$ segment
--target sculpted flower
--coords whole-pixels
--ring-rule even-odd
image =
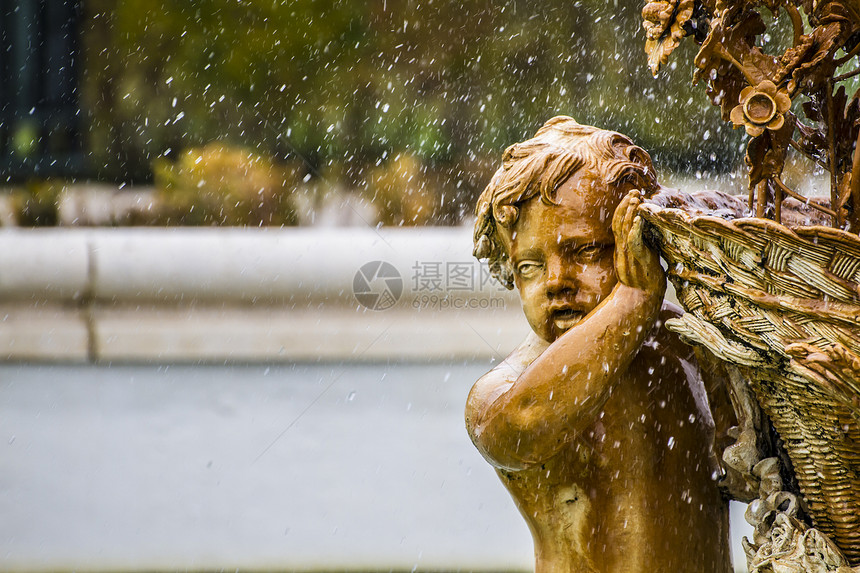
[[[790,109],[791,101],[785,89],[779,90],[771,80],[766,80],[753,87],[749,86],[741,90],[739,104],[732,109],[730,118],[735,127],[745,127],[747,134],[753,137],[761,135],[766,130],[778,131],[784,124],[784,114]]]

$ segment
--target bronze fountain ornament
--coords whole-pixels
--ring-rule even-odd
[[[696,41],[694,84],[701,81],[725,120],[747,132],[748,200],[716,192],[687,194],[659,187],[648,155],[621,134],[580,125],[566,116],[551,119],[532,139],[508,148],[498,171],[478,201],[474,252],[508,288],[517,287],[532,333],[507,359],[475,383],[468,400],[465,420],[474,443],[499,474],[532,530],[538,571],[729,571],[726,500],[749,502],[745,517],[755,530],[743,543],[750,573],[847,573],[860,571],[860,236],[860,91],[849,97],[847,90],[860,74],[860,0],[655,0],[642,9],[649,66],[655,75],[682,40]],[[829,197],[804,197],[783,183],[782,173],[790,151],[829,173]],[[788,19],[790,34],[783,53],[767,53],[765,12]],[[662,303],[667,275],[685,312]]]
[[[723,461],[742,474],[750,486],[759,485],[758,498],[748,508],[747,519],[755,528],[755,537],[744,546],[750,571],[841,571],[860,567],[860,237],[860,92],[858,86],[860,43],[860,2],[856,0],[659,0],[647,3],[642,13],[650,65],[654,74],[684,38],[699,44],[693,81],[706,83],[707,92],[726,120],[747,131],[748,208],[726,197],[716,211],[695,198],[673,199],[658,196],[639,213],[650,223],[646,229],[668,264],[669,274],[687,314],[668,325],[690,343],[701,345],[722,359],[733,375],[735,394],[751,391],[756,401],[743,407],[736,403],[738,443],[723,453]],[[809,172],[820,168],[829,174],[829,197],[803,197],[783,183],[782,173],[789,152],[808,160]],[[781,42],[766,40],[788,30]],[[788,25],[782,28],[772,24],[780,18]]]
[[[467,428],[476,447],[494,467],[528,523],[534,539],[537,572],[576,571],[673,571],[728,572],[730,567],[727,501],[717,482],[723,475],[716,449],[728,439],[724,433],[736,423],[722,371],[701,368],[693,349],[664,327],[667,320],[680,316],[680,309],[663,303],[666,281],[657,253],[642,241],[644,220],[636,213],[645,195],[658,189],[649,155],[623,135],[578,124],[572,118],[558,117],[547,122],[531,140],[507,148],[500,168],[478,201],[474,254],[488,260],[492,272],[505,286],[517,288],[532,332],[504,361],[476,382],[469,396],[466,411]]]
[[[741,127],[752,137],[747,148],[746,162],[749,168],[750,207],[758,218],[768,215],[780,222],[782,201],[789,197],[806,200],[782,181],[782,171],[790,148],[830,173],[830,201],[810,204],[830,216],[830,225],[860,233],[860,101],[857,93],[850,97],[847,92],[860,72],[856,57],[860,50],[860,3],[856,0],[655,0],[647,3],[642,12],[649,66],[655,77],[682,40],[689,38],[700,46],[695,62],[694,84],[704,80],[711,102],[720,107],[723,119]],[[768,53],[767,48],[779,43],[765,41],[766,36],[779,34],[779,28],[767,26],[767,12],[772,22],[784,14],[792,30],[782,53]]]

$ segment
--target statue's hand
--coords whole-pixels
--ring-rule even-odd
[[[637,214],[637,210],[642,201],[640,190],[633,190],[624,198],[615,211],[612,224],[613,233],[616,241],[614,259],[618,280],[624,285],[651,293],[662,299],[666,286],[665,274],[660,264],[658,255],[643,242],[643,219]]]

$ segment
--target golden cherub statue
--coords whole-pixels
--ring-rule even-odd
[[[568,572],[670,571],[729,572],[730,564],[727,500],[717,482],[723,475],[714,447],[724,428],[735,423],[722,379],[704,376],[692,350],[664,326],[665,320],[679,316],[679,309],[663,303],[666,279],[657,254],[642,240],[643,221],[636,212],[644,196],[659,189],[649,155],[621,134],[582,125],[565,116],[549,120],[532,139],[506,149],[502,166],[478,200],[474,255],[487,260],[492,273],[509,288],[517,287],[532,334],[500,364],[476,382],[467,400],[466,425],[474,444],[496,470],[529,525],[534,538],[537,573]]]

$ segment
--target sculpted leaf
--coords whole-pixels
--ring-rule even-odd
[[[784,166],[786,153],[795,127],[795,117],[791,114],[787,114],[783,125],[777,130],[766,129],[760,136],[752,139],[749,143],[745,160],[750,170],[749,175],[750,188],[762,181],[780,176]]]
[[[706,93],[713,104],[720,107],[721,116],[724,121],[730,121],[731,112],[740,100],[741,91],[748,85],[742,73],[728,62],[723,61],[713,70],[706,86]]]
[[[649,66],[654,76],[658,73],[660,66],[666,64],[669,56],[680,43],[681,39],[687,35],[686,27],[693,14],[694,8],[694,0],[660,0],[654,2],[650,2],[642,9],[643,25],[646,31],[646,43],[645,50],[648,55]]]
[[[790,77],[796,86],[803,90],[807,90],[811,87],[820,85],[833,75],[835,68],[833,55],[841,45],[839,34],[842,27],[838,24],[832,24],[827,26],[816,28],[811,35],[802,37],[801,44],[786,52],[781,61],[781,67],[777,76]]]

